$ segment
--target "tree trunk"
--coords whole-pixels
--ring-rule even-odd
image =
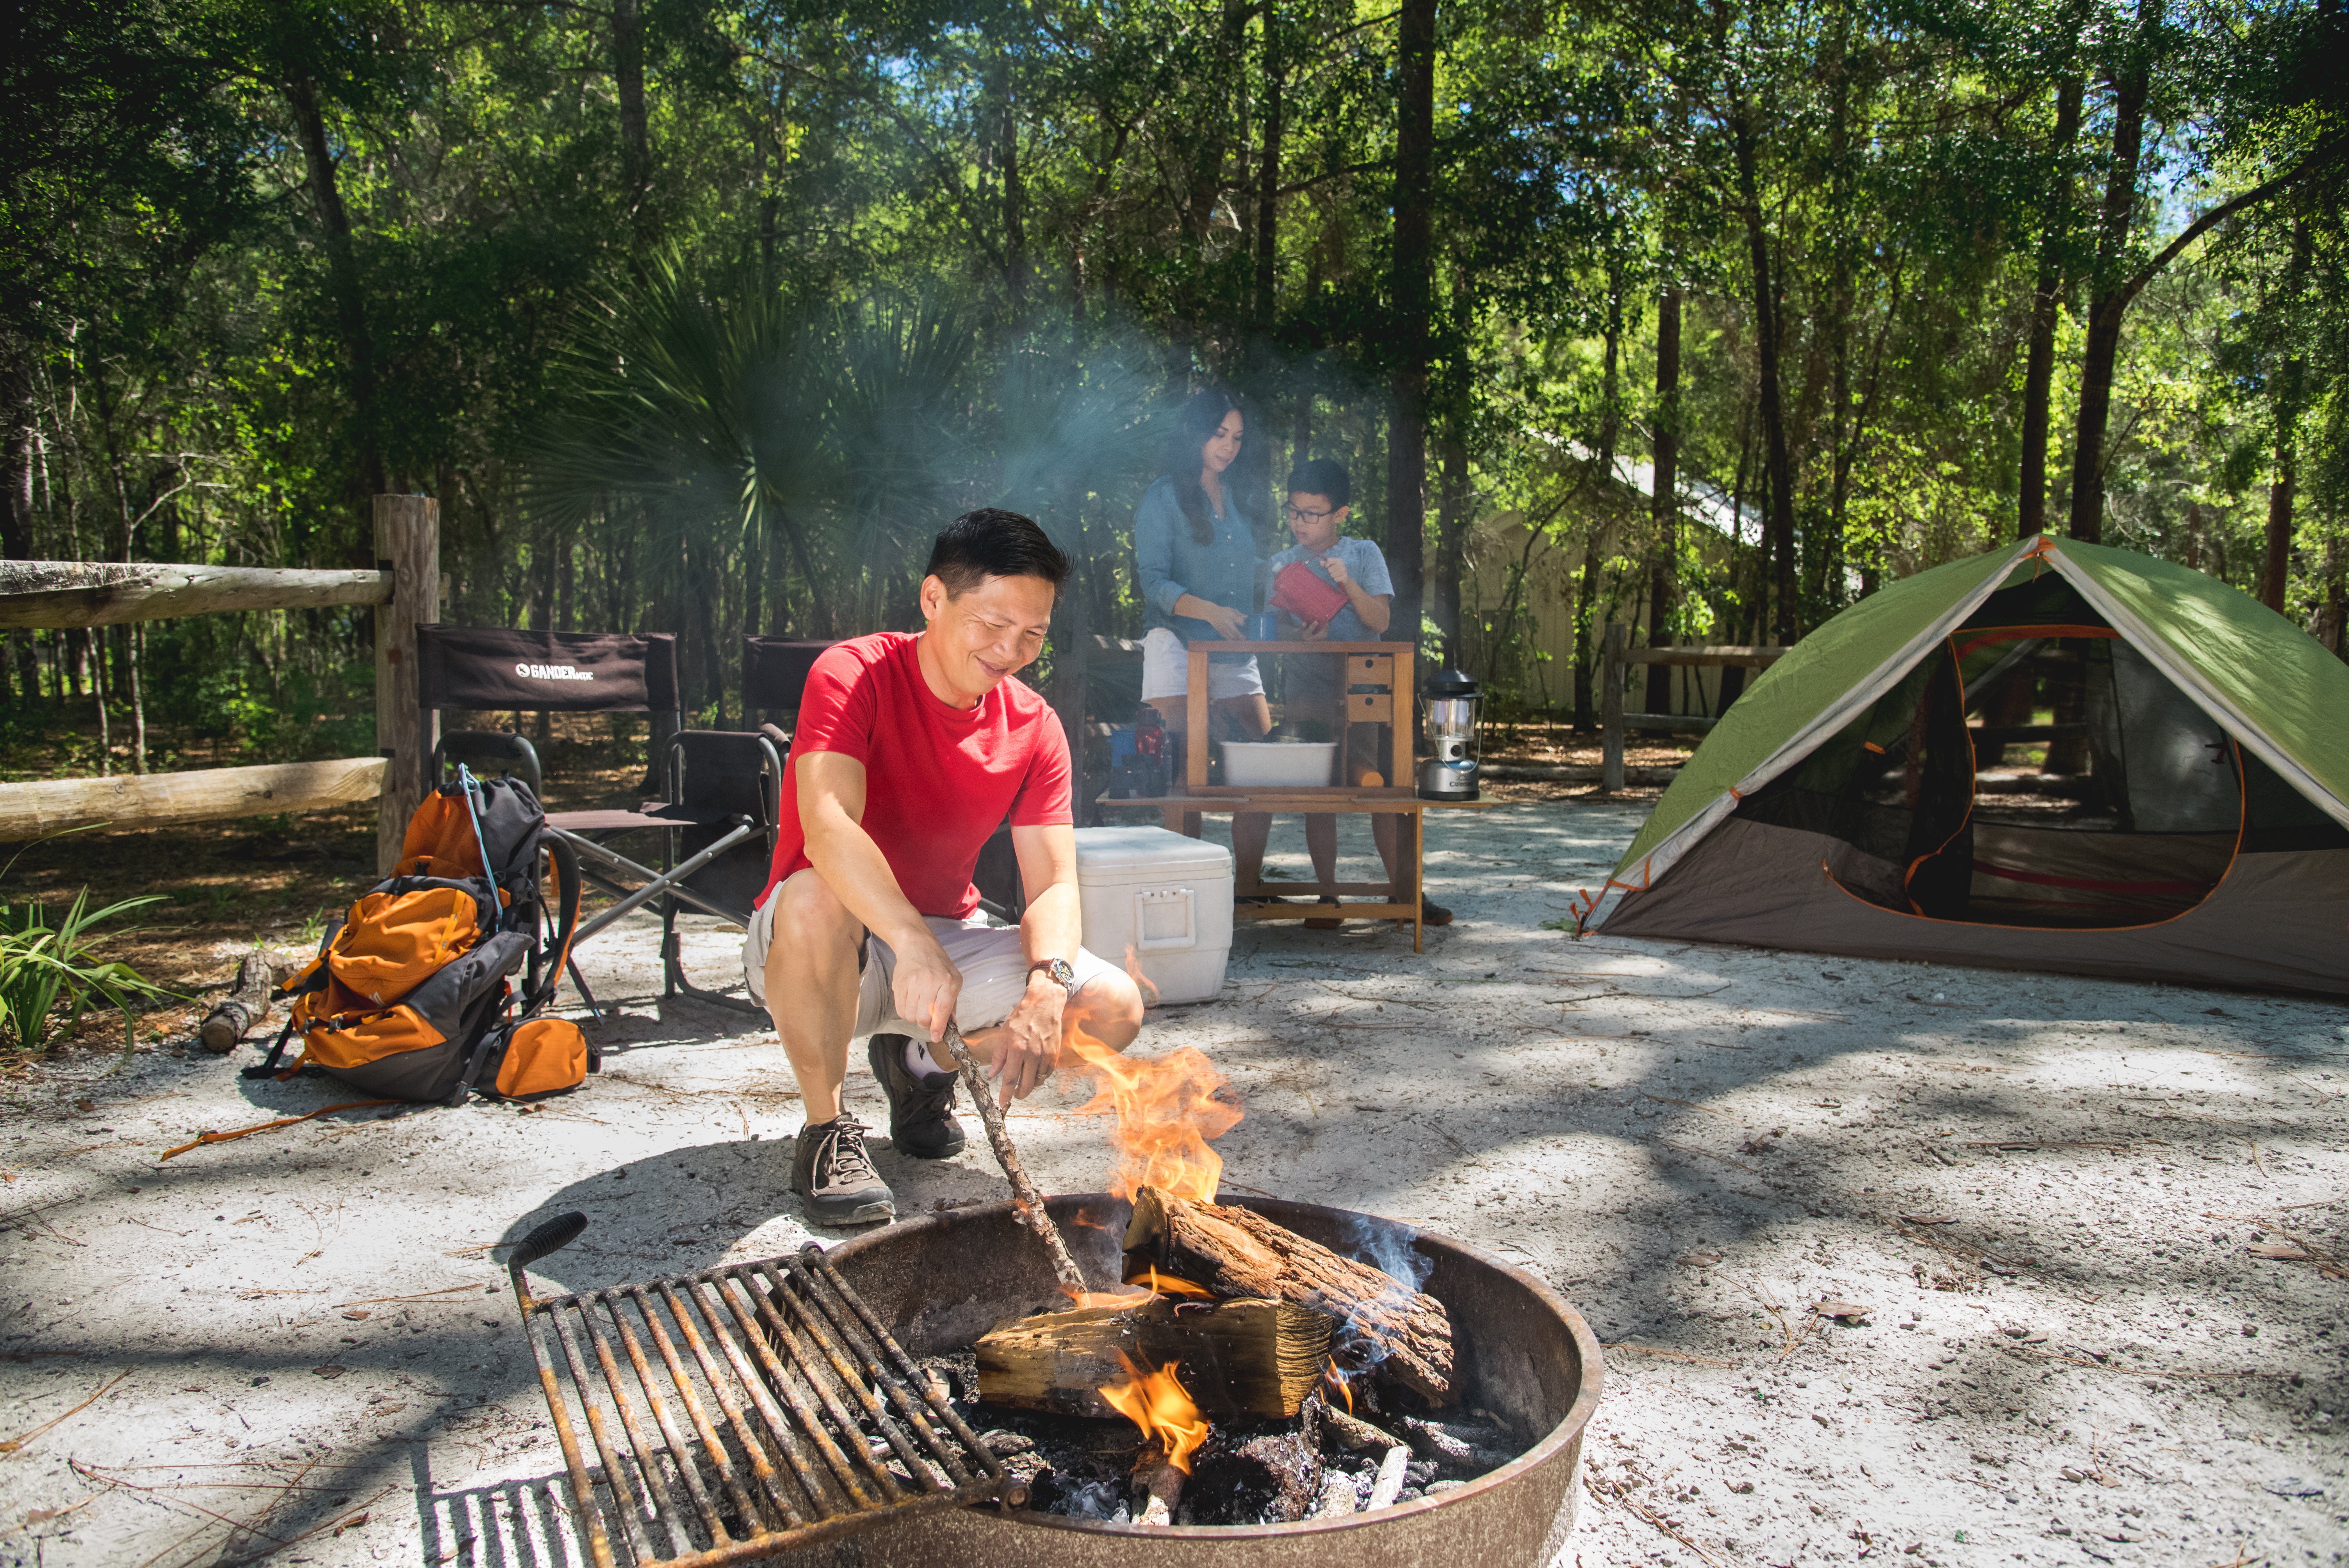
[[[2349,659],[2349,572],[2344,572],[2344,558],[2337,541],[2329,541],[2326,547],[2324,572],[2326,585],[2326,596],[2319,638],[2337,657]]]
[[[2275,471],[2270,486],[2263,565],[2259,585],[2259,598],[2267,607],[2281,614],[2285,611],[2293,528],[2295,459],[2292,428],[2287,417],[2280,410],[2276,440]]]
[[[2110,79],[2114,94],[2114,129],[2100,218],[2095,272],[2081,370],[2081,387],[2075,439],[2069,529],[2072,538],[2089,542],[2101,542],[2106,458],[2105,449],[2117,346],[2125,311],[2134,291],[2124,276],[2127,246],[2138,200],[2138,182],[2154,36],[2162,17],[2164,0],[2139,0],[2137,36],[2128,41]]]
[[[34,442],[36,416],[30,349],[19,348],[0,369],[0,557],[21,560],[35,559],[32,531],[34,483]]]
[[[1092,598],[1088,589],[1093,570],[1085,552],[1082,511],[1088,487],[1081,478],[1067,484],[1061,511],[1066,521],[1060,542],[1072,563],[1071,576],[1057,593],[1051,635],[1054,655],[1050,700],[1062,724],[1070,750],[1075,820],[1080,827],[1090,824],[1092,795],[1087,769],[1088,743],[1086,692],[1092,641]]]
[[[637,221],[648,190],[651,172],[645,77],[644,26],[640,0],[614,0],[612,17],[613,73],[620,122],[623,180],[632,221]]]
[[[2271,609],[2283,614],[2288,594],[2296,492],[2296,428],[2302,400],[2306,366],[2298,356],[2286,359],[2276,383],[2272,407],[2275,428],[2275,468],[2270,491],[2260,598]],[[2294,219],[2293,243],[2283,287],[2282,309],[2290,311],[2299,304],[2311,260],[2311,239],[2305,219]]]
[[[375,374],[370,331],[347,213],[340,195],[336,160],[328,145],[320,97],[316,84],[303,77],[285,88],[303,152],[307,183],[326,242],[336,318],[351,379],[350,393],[357,428],[360,476],[368,496],[388,492],[388,482],[375,423]]]
[[[2047,501],[2047,445],[2055,331],[2064,282],[2061,266],[2072,201],[2072,182],[2064,167],[2079,128],[2085,83],[2075,72],[2059,84],[2056,121],[2049,158],[2049,188],[2044,208],[2039,261],[2024,378],[2018,502],[2017,537],[2023,538],[2044,531]]]
[[[1652,509],[1655,541],[1651,570],[1649,646],[1669,646],[1673,641],[1672,624],[1677,606],[1677,465],[1679,450],[1679,384],[1682,294],[1676,283],[1663,288],[1659,298]],[[1671,675],[1668,666],[1650,665],[1644,707],[1650,713],[1669,712]]]
[[[1448,432],[1438,442],[1440,467],[1436,552],[1429,580],[1430,614],[1442,631],[1443,660],[1448,667],[1464,667],[1465,635],[1461,585],[1465,537],[1471,515],[1466,449],[1457,435]]]
[[[1009,316],[1015,323],[1025,315],[1027,263],[1024,233],[1024,191],[1019,153],[1018,114],[1008,60],[997,66],[996,84],[999,113],[997,160],[1001,177],[1001,221],[1003,242],[1005,294]]]
[[[1790,452],[1782,400],[1778,312],[1759,187],[1757,139],[1750,106],[1740,100],[1733,111],[1740,201],[1748,243],[1758,348],[1759,401],[1764,439],[1769,551],[1775,567],[1775,634],[1780,646],[1796,641],[1798,601]]]
[[[1619,421],[1619,417],[1622,272],[1619,262],[1609,269],[1609,304],[1604,342],[1600,442],[1595,464],[1598,483],[1575,608],[1575,729],[1585,735],[1598,727],[1593,704],[1594,622],[1601,577],[1600,563]]]
[[[1257,332],[1268,335],[1277,323],[1278,197],[1282,165],[1285,105],[1279,15],[1275,5],[1267,0],[1263,15],[1262,67],[1266,93],[1259,165],[1252,312]]]
[[[1392,380],[1385,557],[1396,589],[1387,640],[1417,642],[1423,614],[1426,417],[1432,282],[1435,0],[1402,0],[1397,50],[1398,114],[1392,288],[1397,355]]]

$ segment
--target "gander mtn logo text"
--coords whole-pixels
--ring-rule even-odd
[[[580,670],[572,665],[547,665],[525,663],[517,663],[514,667],[517,676],[535,679],[582,681],[592,681],[595,677],[591,672]]]

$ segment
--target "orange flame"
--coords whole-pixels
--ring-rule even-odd
[[[1355,1408],[1349,1377],[1340,1369],[1332,1357],[1327,1359],[1327,1381],[1333,1383],[1343,1398],[1348,1413],[1351,1413]]]
[[[1128,1200],[1143,1185],[1154,1185],[1192,1201],[1211,1202],[1217,1194],[1223,1161],[1207,1145],[1242,1119],[1241,1109],[1215,1097],[1227,1081],[1201,1051],[1186,1047],[1153,1060],[1125,1057],[1094,1038],[1081,1025],[1070,1031],[1069,1046],[1095,1080],[1098,1091],[1079,1114],[1114,1112],[1118,1121],[1114,1139],[1120,1156],[1109,1190]]]
[[[1145,1265],[1143,1274],[1126,1283],[1140,1285],[1156,1295],[1185,1296],[1214,1300],[1212,1292],[1186,1279],[1159,1274],[1153,1266]]]
[[[1103,1307],[1135,1307],[1154,1299],[1153,1295],[1146,1291],[1133,1290],[1111,1293],[1088,1291],[1062,1282],[1057,1288],[1071,1300],[1072,1310]]]
[[[1126,1374],[1126,1381],[1100,1389],[1102,1398],[1138,1426],[1147,1439],[1164,1449],[1165,1462],[1188,1474],[1191,1456],[1209,1435],[1209,1426],[1179,1382],[1173,1363],[1145,1374],[1122,1351],[1117,1354]]]

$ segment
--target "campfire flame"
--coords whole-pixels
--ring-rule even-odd
[[[1215,1299],[1212,1292],[1192,1281],[1176,1276],[1162,1274],[1152,1266],[1145,1265],[1143,1274],[1127,1283],[1141,1285],[1155,1295],[1184,1296],[1203,1299]]]
[[[1183,1387],[1171,1363],[1145,1374],[1121,1350],[1117,1356],[1126,1374],[1126,1381],[1100,1389],[1102,1398],[1138,1426],[1147,1440],[1164,1451],[1164,1462],[1188,1475],[1191,1456],[1209,1435],[1209,1425]]]
[[[1093,1292],[1063,1283],[1057,1287],[1070,1300],[1072,1310],[1103,1307],[1134,1307],[1154,1298],[1148,1291]]]
[[[1341,1396],[1348,1412],[1351,1413],[1354,1408],[1354,1401],[1350,1387],[1350,1382],[1346,1373],[1338,1367],[1334,1357],[1326,1358],[1327,1372],[1326,1380],[1334,1387]]]
[[[1193,1201],[1212,1202],[1217,1194],[1223,1161],[1207,1145],[1242,1119],[1241,1109],[1216,1097],[1227,1081],[1202,1051],[1187,1047],[1152,1059],[1125,1057],[1091,1036],[1080,1024],[1069,1033],[1069,1047],[1095,1080],[1098,1091],[1079,1114],[1115,1113],[1117,1123],[1114,1140],[1120,1157],[1110,1191],[1130,1200],[1143,1185],[1154,1185]]]

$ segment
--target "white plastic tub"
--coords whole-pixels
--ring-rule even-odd
[[[1339,744],[1335,742],[1223,742],[1224,783],[1232,786],[1327,786],[1332,783]]]
[[[1130,961],[1157,988],[1157,1000],[1168,1003],[1205,1001],[1219,994],[1233,937],[1234,868],[1228,849],[1156,827],[1123,826],[1078,830],[1076,836],[1083,945],[1112,963]]]

